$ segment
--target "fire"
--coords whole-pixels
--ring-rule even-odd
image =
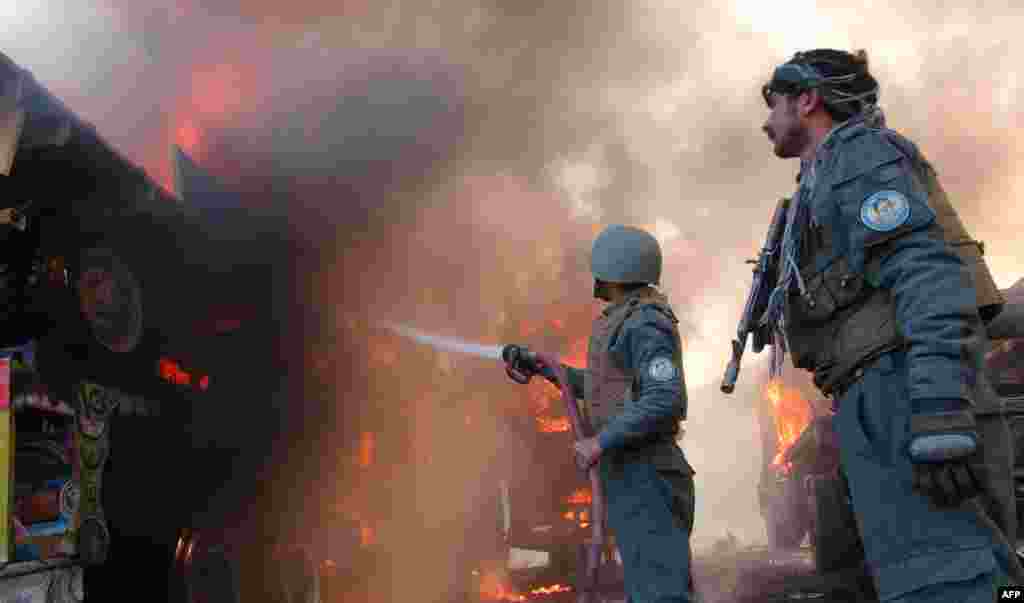
[[[776,455],[772,461],[772,465],[784,470],[783,455],[796,440],[813,418],[812,408],[808,401],[804,400],[796,390],[787,388],[777,380],[771,380],[767,386],[765,394],[772,405],[775,421],[777,440]]]
[[[586,366],[589,338],[586,337],[576,340],[571,344],[569,352],[561,357],[560,360],[562,363],[575,368],[582,368]]]
[[[543,596],[572,591],[572,587],[558,583],[551,585],[532,588],[527,595],[520,594],[510,587],[496,572],[486,572],[481,578],[479,588],[480,599],[485,601],[508,602],[522,602],[537,596]]]
[[[579,488],[572,493],[566,500],[566,504],[573,504],[580,505],[592,503],[592,494],[589,488]]]
[[[526,597],[515,592],[502,579],[498,574],[491,572],[487,572],[481,578],[479,588],[479,592],[481,600],[488,601],[511,602],[525,601]]]
[[[592,501],[592,495],[590,489],[584,487],[576,490],[565,499],[565,503],[570,506],[583,505],[589,505]],[[564,519],[578,523],[579,527],[586,528],[590,526],[590,510],[586,508],[582,509],[576,510],[571,509],[563,513]]]
[[[194,155],[198,148],[200,141],[200,133],[198,129],[191,120],[185,120],[178,127],[176,132],[175,141],[184,151],[190,155]]]
[[[558,417],[554,418],[541,416],[537,416],[536,419],[538,431],[542,433],[551,433],[568,432],[571,428],[569,417]]]
[[[398,361],[399,353],[397,342],[389,337],[384,337],[371,342],[370,355],[370,362],[373,367],[388,367],[393,365]]]
[[[558,401],[560,394],[559,390],[545,379],[535,378],[526,386],[526,391],[529,401],[530,410],[537,415],[541,415],[549,412],[554,403]]]
[[[376,540],[374,527],[363,521],[360,527],[360,542],[362,547],[369,547],[374,545]]]
[[[373,464],[375,449],[375,433],[366,431],[362,432],[359,444],[358,461],[360,467],[366,468]]]
[[[536,588],[530,591],[530,595],[545,595],[571,591],[572,587],[560,584],[555,584],[553,585],[544,587]]]

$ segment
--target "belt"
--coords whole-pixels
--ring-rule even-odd
[[[619,461],[643,459],[654,455],[658,450],[662,446],[676,443],[677,434],[657,434],[634,443],[625,446],[616,450],[609,455]]]

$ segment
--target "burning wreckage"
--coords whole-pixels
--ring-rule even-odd
[[[275,292],[286,291],[272,257],[296,257],[275,240],[225,242],[223,223],[242,221],[249,240],[260,230],[244,209],[196,208],[175,198],[120,153],[19,66],[0,53],[0,297],[0,598],[23,601],[79,601],[122,590],[132,582],[179,600],[201,600],[194,581],[215,567],[217,601],[238,600],[237,568],[213,537],[199,543],[189,526],[223,524],[228,517],[210,494],[227,483],[236,449],[248,445],[230,434],[212,432],[214,423],[230,424],[231,409],[212,400],[255,394],[217,389],[216,379],[232,370],[223,358],[244,357],[253,392],[267,391],[269,379],[284,372],[274,356],[279,325],[265,317],[287,316]],[[176,464],[205,466],[208,472],[179,473]],[[188,169],[187,157],[178,156],[179,168]]]
[[[823,592],[842,592],[870,600],[874,593],[870,578],[862,569],[863,553],[850,500],[839,474],[839,452],[828,400],[815,400],[796,387],[773,381],[767,387],[759,414],[765,461],[759,486],[759,503],[766,525],[770,548],[779,551],[804,551],[818,579],[807,582],[809,589]],[[997,394],[1002,397],[1015,444],[1014,477],[1019,527],[1024,516],[1024,278],[1002,293],[1007,301],[1003,311],[987,326],[993,348],[986,356],[986,369]],[[1019,554],[1024,550],[1019,532],[1015,537]]]
[[[237,317],[210,316],[211,300],[179,295],[180,282],[168,275],[188,275],[209,292],[231,289],[198,265],[223,252],[201,251],[192,265],[174,250],[189,229],[209,230],[214,214],[188,204],[203,197],[202,172],[181,152],[177,158],[180,204],[122,157],[20,69],[0,55],[0,169],[7,209],[0,211],[10,261],[5,267],[3,346],[11,357],[9,397],[17,416],[18,442],[13,461],[0,479],[13,493],[14,506],[2,512],[13,516],[17,533],[6,535],[0,594],[36,588],[25,578],[48,572],[69,590],[64,600],[81,600],[82,566],[103,562],[111,539],[103,509],[89,493],[99,491],[98,467],[82,463],[83,453],[108,450],[104,423],[112,413],[148,416],[207,393],[211,377],[183,367],[179,359],[209,340],[173,338],[202,322],[212,334],[237,330]],[[758,495],[769,538],[769,549],[694,560],[695,580],[708,600],[764,600],[771,593],[802,589],[807,597],[833,590],[864,590],[856,525],[836,474],[838,458],[827,405],[783,382],[770,382],[759,407],[764,463]],[[593,490],[571,458],[572,419],[557,410],[557,390],[542,382],[527,387],[535,413],[509,413],[502,421],[522,447],[514,464],[497,471],[459,567],[466,599],[481,601],[569,600],[586,581],[587,552],[594,534]],[[295,599],[299,590],[315,593],[340,576],[353,584],[372,568],[378,528],[387,520],[367,505],[361,514],[342,508],[320,527],[320,536],[335,538],[333,554],[328,543],[305,562],[314,546],[296,545],[303,537],[279,538],[272,575],[296,559],[302,584],[285,585],[283,597]],[[1018,496],[1024,495],[1024,335],[1019,286],[1006,292],[1010,303],[989,330],[996,343],[988,362],[1007,406],[1018,445]],[[234,575],[247,538],[212,526],[204,531],[182,530],[166,546],[186,577],[184,600],[200,600],[225,587],[225,581],[200,584],[212,567]],[[370,429],[357,434],[354,457],[368,489],[388,487],[387,481],[369,476],[390,452],[387,438]],[[622,578],[612,537],[602,544],[601,589],[614,599]],[[117,516],[114,524],[152,531],[150,514],[135,512],[133,516]],[[167,254],[132,254],[141,237],[166,242]],[[180,512],[167,512],[172,532],[189,523]],[[576,344],[566,364],[581,365],[585,346]],[[222,259],[234,267],[258,262]],[[234,593],[216,600],[238,597],[239,585],[227,585]],[[220,215],[220,221],[242,219],[244,215]],[[156,372],[157,385],[139,377]],[[780,583],[791,577],[807,587]]]

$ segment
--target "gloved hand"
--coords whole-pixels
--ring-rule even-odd
[[[520,384],[526,384],[536,375],[540,375],[553,382],[557,381],[556,375],[542,367],[537,360],[536,354],[525,345],[505,345],[502,351],[502,357],[506,364],[506,371],[510,378]]]
[[[908,450],[914,473],[913,486],[916,491],[928,497],[939,507],[954,507],[978,495],[984,490],[982,476],[977,475],[969,463],[970,458],[976,453],[979,443],[973,414],[962,401],[915,401],[915,411],[910,420],[910,439]]]

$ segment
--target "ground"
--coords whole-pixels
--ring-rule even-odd
[[[813,601],[823,603],[848,603],[871,601],[856,592],[857,577],[848,575],[819,576],[814,573],[812,552],[806,548],[790,552],[771,552],[766,548],[752,547],[697,557],[693,567],[702,603],[770,603],[794,601]],[[529,574],[512,575],[513,587],[519,592],[528,592],[537,585],[569,582],[563,577],[535,571]],[[613,575],[603,593],[602,603],[626,603],[620,579]],[[576,593],[569,592],[528,596],[526,602],[567,603],[576,602]]]

